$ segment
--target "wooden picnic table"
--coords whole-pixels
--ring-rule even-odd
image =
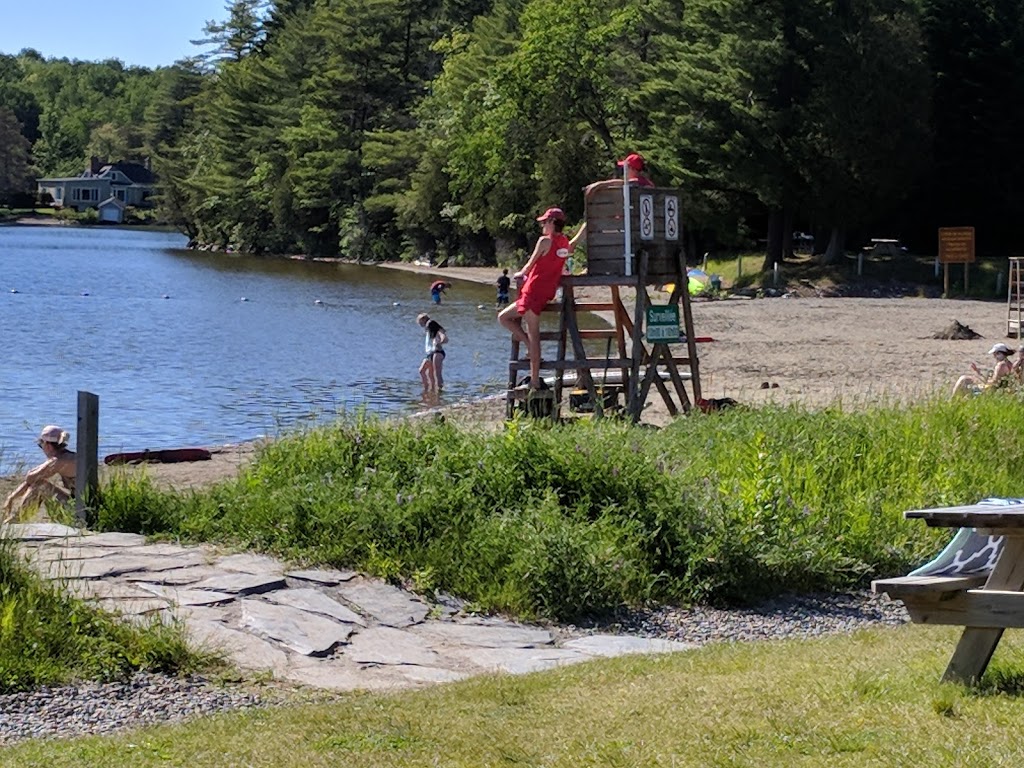
[[[875,592],[883,592],[904,602],[913,621],[918,623],[963,626],[964,630],[942,679],[972,684],[980,680],[1006,628],[1024,628],[1024,504],[1005,506],[977,505],[911,510],[903,514],[908,519],[921,519],[930,527],[969,528],[982,535],[1003,537],[993,568],[986,572],[947,576],[915,576],[875,581],[872,586]]]

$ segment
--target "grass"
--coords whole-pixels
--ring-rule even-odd
[[[787,592],[864,586],[871,578],[900,575],[934,555],[950,535],[902,518],[905,509],[972,502],[986,496],[1019,496],[1024,475],[1024,433],[1006,427],[1024,420],[1024,398],[1004,396],[903,406],[877,405],[853,411],[770,407],[688,417],[663,430],[644,430],[610,420],[553,428],[517,420],[502,433],[482,434],[448,424],[355,420],[285,438],[269,445],[238,479],[212,489],[183,495],[161,491],[144,480],[117,480],[105,488],[97,527],[223,542],[313,563],[360,569],[385,578],[408,580],[427,594],[439,589],[470,599],[480,608],[531,618],[572,620],[650,601],[733,604]]]
[[[1019,725],[1024,715],[1024,648],[1012,633],[1002,642],[983,685],[975,690],[937,682],[957,638],[954,629],[912,626],[814,640],[714,645],[695,651],[657,657],[623,657],[521,677],[492,676],[419,691],[391,694],[344,693],[327,702],[249,711],[117,735],[62,742],[35,742],[5,749],[4,764],[12,768],[35,766],[266,766],[314,768],[318,766],[442,766],[473,768],[488,766],[657,766],[667,768],[694,766],[956,766],[986,768],[1020,762]]]
[[[187,673],[209,664],[212,658],[189,651],[181,629],[156,622],[141,626],[128,624],[112,615],[64,594],[58,584],[45,581],[27,570],[15,553],[9,540],[0,542],[0,694],[71,682],[79,679],[108,680],[124,678],[137,670],[171,673]]]

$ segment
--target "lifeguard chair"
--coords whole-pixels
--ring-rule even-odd
[[[554,372],[554,386],[549,390],[522,392],[515,387],[518,372],[529,368],[529,361],[519,360],[519,343],[513,339],[506,412],[511,417],[519,400],[527,400],[527,411],[536,415],[557,415],[568,371],[574,371],[577,391],[584,390],[597,417],[611,403],[607,394],[622,391],[628,416],[638,422],[652,386],[658,390],[671,415],[686,412],[701,399],[698,360],[683,252],[679,189],[644,187],[631,183],[607,182],[588,188],[585,198],[587,273],[562,278],[562,301],[549,304],[545,311],[559,311],[559,331],[541,333],[541,341],[558,341],[555,359],[541,359],[540,370]],[[580,330],[577,316],[578,312],[610,312],[614,315],[613,329]],[[617,357],[588,355],[584,339],[606,339],[615,343]],[[610,297],[602,301],[576,301],[575,288],[607,288]],[[653,305],[647,287],[669,283],[674,284],[666,305]],[[632,318],[621,298],[622,288],[634,289],[636,298]],[[538,408],[533,398],[548,400],[548,406]]]

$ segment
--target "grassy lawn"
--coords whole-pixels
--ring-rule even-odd
[[[1012,632],[1004,639],[980,690],[937,683],[958,635],[952,628],[909,626],[813,640],[720,645],[672,656],[619,658],[522,677],[491,677],[399,694],[343,694],[329,701],[232,714],[109,737],[30,743],[5,750],[4,766],[217,766],[374,766],[566,766],[761,766],[991,766],[1020,764],[1020,724],[1024,718],[1024,642]]]

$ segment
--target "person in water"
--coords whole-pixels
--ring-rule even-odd
[[[542,233],[526,265],[512,276],[517,280],[525,278],[525,283],[519,293],[516,303],[511,304],[498,314],[499,323],[512,333],[513,337],[528,348],[530,364],[530,387],[536,389],[540,387],[540,315],[546,305],[554,298],[560,283],[565,263],[569,255],[569,240],[563,233],[565,216],[561,208],[551,207],[536,219],[541,223]]]
[[[436,392],[443,388],[443,364],[446,354],[442,346],[449,341],[445,329],[435,320],[431,319],[427,314],[422,313],[417,316],[417,322],[425,330],[424,357],[419,370],[423,387],[425,392]]]
[[[442,281],[436,281],[431,284],[430,291],[433,303],[437,304],[441,304],[441,296],[452,284]]]
[[[30,470],[27,474],[24,481],[11,492],[3,504],[3,523],[9,522],[16,517],[15,504],[23,508],[54,499],[61,503],[65,503],[74,497],[76,476],[76,454],[67,448],[69,435],[58,426],[48,425],[43,428],[37,440],[37,444],[46,456],[46,461]],[[50,478],[59,478],[61,486],[50,482]]]
[[[508,275],[508,268],[502,270],[502,275],[498,277],[496,282],[497,292],[496,302],[497,306],[503,306],[509,304],[509,296],[511,281]]]

